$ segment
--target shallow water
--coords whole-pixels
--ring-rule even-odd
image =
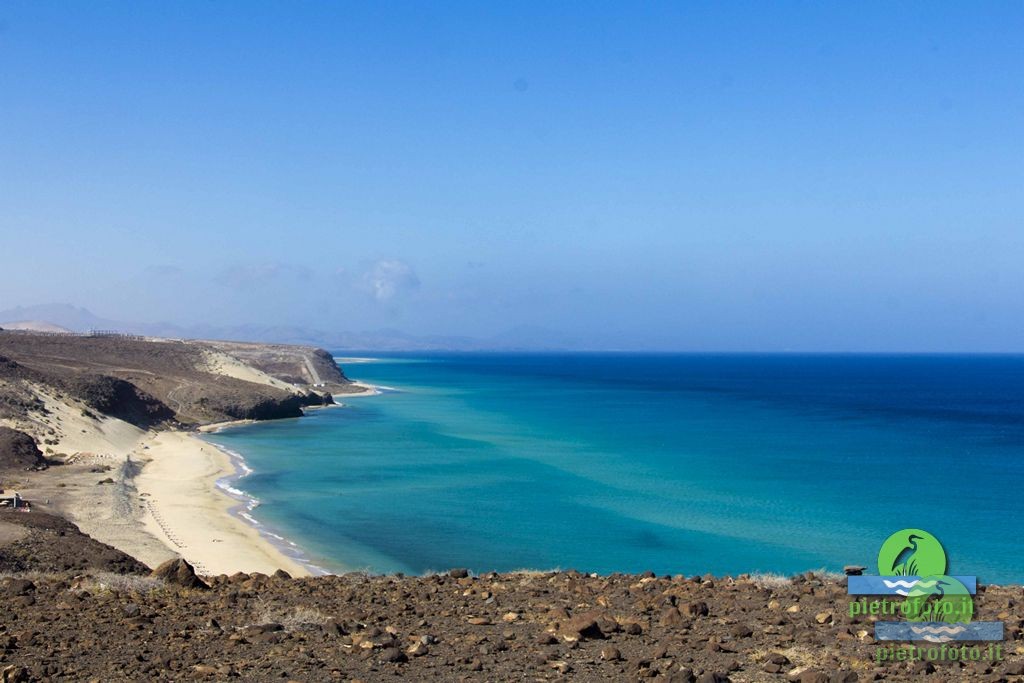
[[[243,454],[255,473],[234,484],[262,501],[254,517],[304,548],[314,563],[332,569],[419,572],[465,566],[478,571],[560,567],[602,572],[654,570],[659,573],[795,572],[820,567],[835,570],[852,563],[873,567],[880,544],[892,532],[909,526],[929,530],[945,544],[952,572],[995,582],[1024,581],[1024,546],[1018,542],[1024,477],[1024,356],[995,356],[419,354],[344,364],[349,377],[396,389],[377,396],[345,399],[346,408],[315,411],[306,417],[233,429],[210,436],[210,440]]]

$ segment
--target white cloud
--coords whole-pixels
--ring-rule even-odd
[[[413,268],[407,263],[398,259],[383,259],[375,262],[367,269],[362,278],[362,285],[371,295],[374,299],[380,302],[387,302],[399,295],[416,290],[420,286],[420,281]]]

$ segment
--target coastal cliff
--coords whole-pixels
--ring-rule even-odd
[[[182,554],[203,570],[270,570],[283,567],[301,575],[305,569],[284,556],[250,524],[231,512],[237,502],[223,493],[216,483],[237,473],[234,460],[196,436],[200,428],[237,422],[301,417],[308,408],[333,405],[333,395],[366,390],[347,379],[326,351],[310,347],[142,338],[112,334],[83,335],[0,330],[0,488],[17,490],[35,511],[63,517],[87,534],[151,566]]]
[[[119,419],[143,428],[188,427],[241,419],[265,420],[300,416],[304,407],[333,404],[332,393],[350,393],[354,388],[325,350],[315,348],[224,342],[151,339],[112,335],[98,336],[0,331],[0,421],[33,422],[31,415],[44,413],[45,396],[77,406],[80,410]]]

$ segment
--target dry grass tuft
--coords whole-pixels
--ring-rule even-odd
[[[792,582],[790,578],[780,574],[770,573],[758,573],[750,575],[750,582],[761,588],[772,589],[779,589],[789,586]]]
[[[257,615],[255,624],[259,625],[276,623],[281,625],[285,630],[290,632],[322,627],[332,619],[318,609],[302,606],[295,607],[289,610],[265,606]]]
[[[73,590],[82,590],[92,592],[136,593],[141,594],[149,593],[164,587],[166,583],[161,579],[149,576],[127,575],[110,572],[101,572],[96,574],[83,577],[79,580]]]

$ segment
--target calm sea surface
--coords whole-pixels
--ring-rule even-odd
[[[873,568],[880,543],[891,533],[906,526],[927,529],[944,542],[953,572],[991,582],[1024,582],[1024,356],[417,354],[341,362],[349,377],[391,388],[378,396],[342,399],[347,407],[314,411],[308,417],[227,430],[209,440],[243,455],[254,473],[234,484],[263,503],[253,513],[258,522],[301,545],[313,563],[337,572],[353,568],[414,573],[460,566],[478,571],[565,568],[602,572],[653,570],[658,573],[794,572],[857,563]]]

